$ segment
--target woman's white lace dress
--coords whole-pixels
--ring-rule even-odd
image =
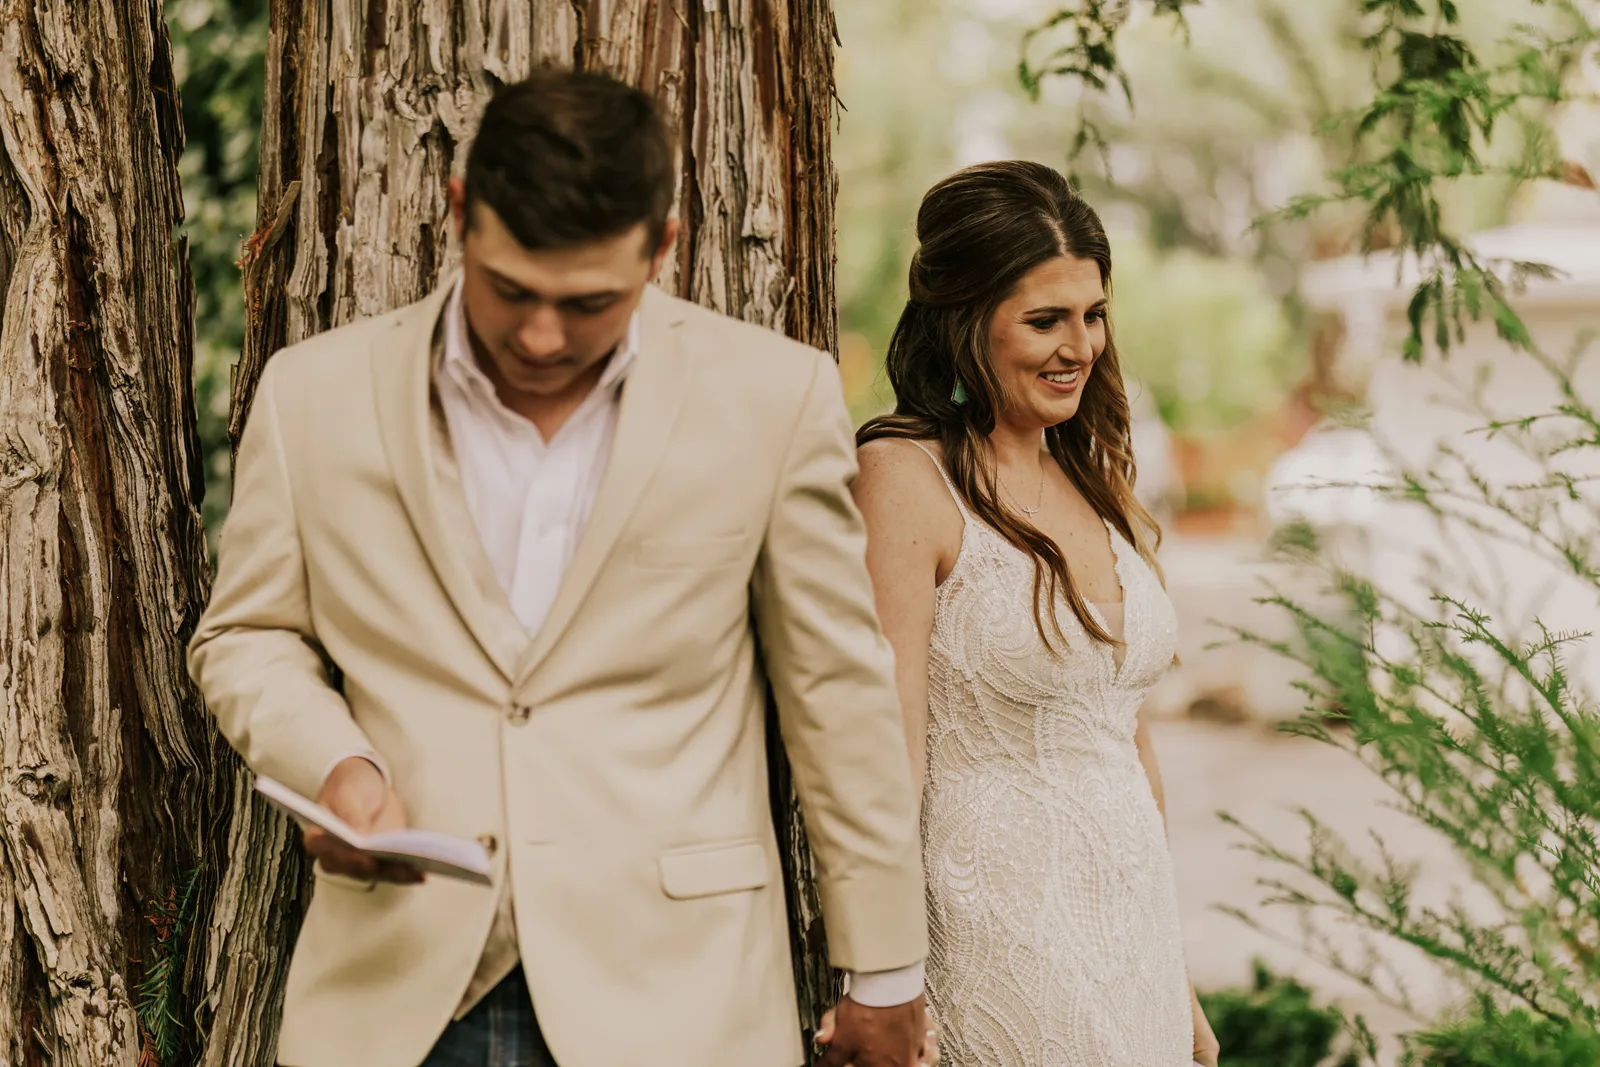
[[[1154,572],[1118,533],[1110,534],[1123,595],[1124,655],[1090,639],[1063,601],[1057,611],[1070,648],[1058,655],[1045,646],[1034,625],[1032,560],[970,515],[952,488],[966,525],[956,566],[938,589],[930,653],[928,755],[922,822],[931,941],[928,982],[930,1009],[939,1024],[942,1062],[949,1067],[1189,1067],[1193,1045],[1191,1011],[1171,860],[1161,817],[1135,747],[1136,717],[1145,695],[1174,658],[1175,613]]]

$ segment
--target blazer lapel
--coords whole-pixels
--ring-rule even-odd
[[[648,287],[641,305],[640,350],[623,386],[616,430],[605,472],[583,532],[548,615],[516,667],[513,683],[522,685],[548,655],[567,628],[606,561],[637,500],[657,468],[683,400],[690,388],[694,356],[682,336],[683,317],[675,301],[654,287]]]
[[[399,496],[437,578],[465,624],[497,668],[509,681],[521,651],[517,628],[507,628],[498,617],[454,543],[441,503],[430,450],[431,434],[430,392],[435,329],[455,283],[452,275],[427,299],[402,311],[372,342],[371,359],[378,422]],[[471,521],[463,514],[454,521]]]

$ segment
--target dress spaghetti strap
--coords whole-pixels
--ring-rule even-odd
[[[954,483],[939,460],[932,451],[919,441],[907,438],[911,443],[926,454],[933,463],[941,478],[948,490],[965,523],[973,523],[973,518]]]

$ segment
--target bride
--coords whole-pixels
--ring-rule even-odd
[[[868,553],[881,619],[894,651],[916,774],[924,781],[922,820],[932,950],[928,963],[929,1010],[938,1019],[941,1061],[952,1067],[1216,1067],[1218,1047],[1187,978],[1157,763],[1139,707],[1174,656],[1175,618],[1154,560],[1155,525],[1134,497],[1129,408],[1108,317],[1110,251],[1100,219],[1059,174],[1044,165],[1004,161],[964,169],[931,189],[920,208],[907,303],[886,358],[897,410],[862,427],[856,496],[869,528]]]

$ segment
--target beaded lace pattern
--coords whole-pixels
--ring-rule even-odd
[[[939,1023],[942,1062],[950,1067],[1188,1067],[1192,1057],[1192,1020],[1171,860],[1162,820],[1135,746],[1136,715],[1147,692],[1173,660],[1177,618],[1155,572],[1108,523],[1124,605],[1124,654],[1091,639],[1062,599],[1057,612],[1068,648],[1052,652],[1034,627],[1032,559],[972,516],[940,466],[965,523],[958,561],[938,590],[929,664],[929,710],[922,829],[931,939],[928,978],[930,1011]]]

